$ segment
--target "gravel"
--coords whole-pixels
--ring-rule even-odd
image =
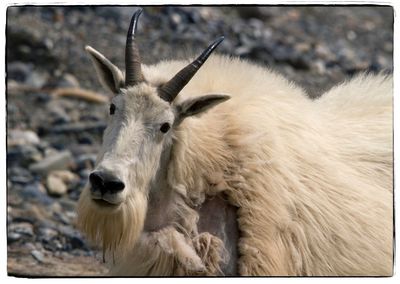
[[[85,6],[20,6],[7,8],[7,19],[7,212],[8,273],[12,275],[63,276],[103,275],[107,270],[101,260],[101,252],[86,241],[75,226],[76,216],[75,205],[93,167],[101,144],[102,133],[106,126],[107,105],[78,97],[55,96],[53,91],[58,88],[81,88],[97,92],[104,97],[108,96],[99,83],[83,46],[88,44],[99,50],[118,66],[123,67],[125,36],[130,17],[137,7]],[[334,85],[360,72],[391,72],[393,68],[393,8],[377,6],[342,7],[338,6],[231,6],[145,6],[138,28],[139,43],[144,64],[152,64],[164,59],[189,57],[197,53],[222,34],[226,38],[218,48],[219,53],[237,56],[275,70],[306,89],[311,98],[317,97]]]
[[[70,150],[66,150],[61,152],[55,151],[53,151],[46,157],[42,160],[36,163],[30,165],[29,170],[34,173],[37,174],[47,175],[50,171],[57,170],[64,170],[69,168],[73,162],[73,159]]]

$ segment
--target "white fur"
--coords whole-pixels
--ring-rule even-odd
[[[238,207],[238,221],[241,234],[238,246],[240,254],[238,265],[240,275],[392,275],[393,212],[392,104],[392,76],[374,75],[361,75],[332,89],[315,101],[310,100],[301,89],[280,76],[266,69],[235,58],[211,56],[173,103],[177,106],[188,99],[211,93],[228,94],[232,98],[198,117],[188,117],[168,135],[162,143],[155,143],[158,134],[143,135],[143,120],[171,119],[171,112],[164,108],[153,87],[168,80],[188,62],[178,61],[162,62],[153,66],[143,66],[144,75],[149,85],[142,84],[126,91],[125,97],[117,96],[117,107],[125,108],[117,128],[108,128],[97,166],[106,165],[123,177],[128,186],[125,192],[127,202],[122,204],[117,214],[105,214],[93,205],[87,189],[81,194],[78,210],[81,227],[91,240],[106,244],[106,249],[115,252],[115,264],[111,271],[117,275],[212,275],[218,273],[218,263],[222,260],[219,239],[210,235],[211,250],[199,249],[197,226],[198,215],[193,208],[203,202],[206,196],[224,191],[232,204]],[[159,198],[151,198],[150,184],[159,168],[158,161],[163,150],[160,145],[172,145],[170,159],[166,168],[167,180],[158,190]],[[149,220],[161,229],[150,232],[142,229]],[[141,102],[140,96],[148,98]],[[136,152],[141,147],[141,156]]]

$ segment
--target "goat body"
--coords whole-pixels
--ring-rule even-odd
[[[117,275],[214,275],[235,273],[242,275],[349,275],[387,276],[392,274],[393,230],[392,76],[376,75],[360,75],[332,89],[315,100],[310,100],[302,89],[272,71],[239,59],[220,56],[211,56],[171,103],[162,102],[151,86],[161,86],[186,65],[185,61],[164,61],[152,66],[142,65],[141,81],[135,86],[122,91],[114,101],[117,111],[124,112],[120,119],[123,123],[106,130],[104,147],[119,147],[123,150],[102,151],[99,155],[98,167],[114,167],[116,172],[124,172],[127,200],[113,211],[106,206],[95,205],[88,188],[82,193],[78,206],[79,222],[83,231],[113,256],[111,274]],[[201,96],[212,93],[225,94],[231,97],[226,102],[224,97],[206,97],[225,101],[198,115],[191,116],[174,123],[168,137],[154,136],[157,141],[167,141],[162,148],[147,149],[142,136],[137,133],[150,133],[148,129],[139,125],[139,121],[149,121],[147,116],[131,118],[141,108],[161,110],[144,112],[150,117],[159,117],[162,108],[173,108],[175,112],[204,106],[204,100],[195,101]],[[228,227],[215,225],[216,219],[207,221],[206,216],[224,205],[207,205],[206,200],[222,194],[226,196],[226,205],[238,209],[225,214]],[[102,82],[115,82],[115,93],[123,82],[122,73],[111,68],[113,79]],[[235,258],[237,249],[237,267],[229,270],[224,264]],[[123,155],[134,147],[139,161]],[[118,158],[121,163],[111,163],[111,156]],[[100,62],[104,59],[91,51]],[[239,232],[235,234],[235,218]],[[237,246],[229,242],[230,238],[237,242]]]
[[[180,97],[217,92],[229,94],[231,99],[197,118],[187,119],[176,132],[176,138],[171,156],[169,181],[174,188],[185,188],[186,196],[195,204],[201,204],[207,194],[223,190],[229,197],[229,201],[238,208],[238,222],[241,235],[238,244],[240,256],[238,266],[240,275],[392,275],[393,220],[392,215],[393,162],[392,149],[392,82],[390,76],[376,75],[365,75],[359,76],[332,89],[315,101],[311,101],[301,89],[270,71],[237,59],[216,56],[209,59],[196,76],[185,88]],[[186,63],[172,61],[145,68],[144,72],[149,81],[163,81],[163,74],[172,74]],[[216,173],[220,173],[220,181],[211,181]],[[220,184],[216,190],[209,184]]]

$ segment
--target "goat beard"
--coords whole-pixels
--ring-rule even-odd
[[[77,223],[78,227],[92,243],[102,246],[104,252],[108,251],[113,252],[126,252],[133,248],[143,229],[147,208],[147,198],[143,193],[137,192],[132,196],[128,197],[122,205],[117,209],[109,210],[100,208],[90,199],[89,190],[84,190],[78,202],[77,209],[78,218]]]

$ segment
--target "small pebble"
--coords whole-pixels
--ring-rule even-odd
[[[66,150],[67,151],[58,152],[53,154],[46,157],[41,161],[37,163],[31,165],[29,168],[32,172],[39,174],[46,175],[50,172],[56,170],[66,170],[71,164],[73,160],[70,151]]]
[[[32,252],[31,250],[31,254],[38,262],[42,263],[44,259],[44,256],[42,252],[41,254],[41,252],[37,250],[33,250]]]
[[[7,136],[7,146],[24,145],[36,145],[40,143],[40,139],[34,131],[30,130],[29,130],[12,129],[8,131]]]
[[[56,196],[60,196],[64,195],[67,191],[67,187],[63,180],[60,177],[53,173],[51,173],[47,176],[46,183],[47,189],[49,194],[52,195]]]
[[[8,232],[18,234],[22,236],[29,237],[33,237],[33,225],[29,223],[25,222],[20,222],[22,223],[14,223],[9,225],[8,228]]]

